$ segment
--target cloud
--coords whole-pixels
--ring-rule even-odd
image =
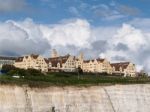
[[[99,17],[103,20],[105,20],[109,21],[123,19],[124,17],[124,19],[130,16],[136,16],[140,14],[141,12],[141,10],[135,7],[130,6],[121,4],[117,2],[113,1],[111,2],[107,5],[108,4],[99,4],[95,5],[91,6],[93,5],[90,6],[91,8],[90,7],[91,13],[92,11],[95,17]],[[88,10],[90,9],[85,9]]]
[[[114,36],[114,40],[113,40],[115,45],[119,44],[117,43],[122,43],[126,45],[127,45],[128,48],[133,51],[137,51],[140,47],[146,44],[146,40],[142,39],[144,38],[144,36],[141,30],[135,28],[130,25],[126,24],[123,24],[122,28],[119,30],[118,31],[116,35]]]
[[[106,40],[105,41],[103,40],[98,40],[96,41],[92,43],[91,43],[93,50],[96,50],[98,52],[102,52],[106,51],[106,50],[108,46],[108,44]]]
[[[2,23],[0,23],[0,54],[5,55],[20,55],[34,53],[40,53],[40,54],[44,53],[44,51],[50,48],[50,46],[47,41],[46,39],[42,38],[42,34],[39,33],[38,28],[35,24],[31,22],[31,23],[27,20],[26,20],[22,23],[18,23],[13,21],[9,21]],[[28,30],[24,27],[27,26],[28,26]],[[21,27],[21,24],[25,24],[23,25]]]
[[[0,0],[0,12],[6,12],[19,11],[23,9],[27,4],[25,0]]]
[[[140,10],[139,9],[135,7],[131,7],[126,5],[120,5],[118,8],[118,9],[122,14],[134,16],[134,15],[138,15],[140,12]]]
[[[22,21],[14,21],[10,20],[5,22],[0,22],[0,55],[19,55],[33,53],[44,54],[48,56],[50,52],[51,48],[55,48],[62,54],[70,53],[76,56],[80,52],[84,52],[86,58],[96,58],[100,56],[104,58],[104,56],[113,62],[116,61],[131,61],[137,65],[138,70],[143,68],[150,73],[150,57],[149,59],[150,51],[150,35],[149,30],[144,30],[147,28],[149,29],[148,25],[146,25],[150,21],[147,19],[141,19],[141,20],[145,25],[139,25],[135,26],[135,21],[141,21],[136,19],[123,24],[119,26],[101,26],[93,27],[87,20],[81,19],[72,19],[64,20],[56,24],[39,24],[35,23],[32,19],[28,18]]]
[[[76,16],[79,16],[80,15],[78,9],[75,7],[69,7],[69,9],[70,13]]]
[[[150,44],[150,35],[146,35],[148,34],[141,29],[138,29],[129,24],[123,24],[119,29],[115,29],[117,30],[117,33],[111,36],[113,37],[108,40],[107,40],[109,45],[109,49],[107,49],[104,53],[108,59],[110,59],[112,61],[118,61],[123,60],[121,61],[128,60],[134,62],[137,66],[138,64],[138,69],[143,67],[144,68],[149,72],[150,72],[150,66],[148,66],[150,63],[149,64],[150,47],[149,42]]]
[[[0,23],[0,54],[7,55],[11,54],[15,55],[19,55],[33,53],[43,54],[48,50],[50,50],[50,46],[55,47],[60,46],[66,48],[64,47],[72,46],[72,48],[76,48],[74,47],[81,48],[86,48],[90,47],[89,41],[91,36],[91,32],[90,25],[86,20],[79,19],[75,19],[65,20],[57,24],[52,25],[36,24],[32,19],[28,18],[23,21],[14,21],[10,20],[3,23]]]
[[[49,27],[42,25],[40,27],[44,35],[44,37],[48,39],[48,40],[51,44],[53,46],[62,45],[60,46],[73,45],[79,47],[85,47],[83,46],[88,47],[89,45],[89,43],[88,42],[91,36],[91,32],[90,25],[86,20],[76,19],[70,19],[72,20],[67,20],[62,22],[59,24],[52,25]]]
[[[121,56],[116,56],[112,57],[112,60],[122,61],[126,61],[127,59],[125,57]]]
[[[124,51],[128,50],[128,46],[122,43],[118,43],[116,46],[116,50],[124,50]]]
[[[98,4],[100,5],[96,5],[92,7],[92,9],[94,13],[94,15],[98,17],[102,17],[102,19],[107,20],[114,20],[124,18],[124,15],[123,15],[118,11],[112,8],[111,9],[108,5],[102,4]]]
[[[144,31],[149,32],[150,30],[150,18],[141,18],[143,19],[139,18],[134,18],[134,19],[128,22],[128,24],[130,24],[137,28],[139,28],[143,30]]]

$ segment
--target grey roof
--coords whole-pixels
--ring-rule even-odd
[[[17,57],[5,56],[0,56],[0,60],[16,60],[17,58]]]

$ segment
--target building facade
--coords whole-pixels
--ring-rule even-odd
[[[84,60],[84,58],[83,53],[79,53],[81,54],[77,57],[69,55],[70,54],[63,56],[58,56],[58,54],[56,50],[53,50],[50,58],[44,58],[41,56],[32,54],[30,55],[17,58],[14,64],[15,66],[16,67],[26,69],[31,68],[43,71],[44,72],[53,71],[57,72],[55,71],[73,72],[76,71],[79,66],[83,71],[84,72],[102,73],[112,74],[116,74],[121,75],[134,77],[136,75],[136,71],[135,66],[133,63],[129,62],[111,63],[106,59],[97,58],[97,59],[88,60]]]
[[[118,75],[121,74],[125,76],[126,78],[126,76],[135,77],[136,75],[136,69],[135,64],[134,64],[130,62],[122,62],[118,63],[111,63],[111,65],[113,73],[118,74]]]
[[[111,68],[110,62],[105,59],[103,59],[97,58],[99,59],[89,60],[85,60],[83,63],[83,71],[86,72],[92,72],[101,73],[105,73],[112,74],[112,66]]]
[[[13,65],[15,63],[16,57],[10,57],[4,56],[0,56],[0,69],[1,69],[3,65]]]
[[[49,66],[48,67],[49,71],[60,71],[71,72],[75,71],[76,68],[75,63],[75,57],[68,54],[68,55],[56,57],[52,57],[48,59],[48,64]]]
[[[29,69],[30,68],[39,70],[45,72],[49,71],[48,70],[47,60],[41,56],[32,54],[30,55],[17,58],[14,64],[15,67],[23,69]]]

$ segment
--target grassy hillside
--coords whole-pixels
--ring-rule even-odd
[[[29,75],[27,71],[26,75],[22,76],[20,74],[20,78],[16,78],[12,77],[9,72],[9,74],[1,75],[0,76],[0,84],[21,85],[19,86],[26,84],[30,86],[31,87],[39,87],[56,86],[70,86],[68,85],[79,86],[96,85],[101,85],[110,84],[108,85],[115,84],[137,84],[146,83],[150,83],[150,78],[143,77],[139,78],[123,77],[114,76],[102,74],[83,74],[78,76],[78,74],[76,73],[50,73],[43,75],[45,74],[40,74],[36,75],[35,73],[29,73]]]

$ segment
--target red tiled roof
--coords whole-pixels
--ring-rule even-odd
[[[102,63],[105,59],[98,58],[97,60],[96,58],[97,61]]]
[[[23,61],[23,57],[19,57],[14,61],[17,62],[22,62]]]
[[[49,60],[45,58],[44,59],[47,64],[49,63]]]
[[[57,64],[60,63],[61,68],[62,66],[62,64],[66,62],[68,59],[70,55],[65,55],[67,56],[62,56],[53,58],[49,58],[48,61],[51,62],[52,66],[53,67],[57,67]]]
[[[25,57],[26,58],[30,57],[28,56],[24,56],[24,57],[19,57],[14,61],[19,62],[23,61],[23,58]],[[37,59],[39,55],[32,54],[30,55],[32,57],[30,58]]]
[[[87,63],[91,62],[89,61],[91,60],[85,60],[82,62]]]
[[[130,62],[122,62],[118,63],[111,63],[111,65],[113,68],[114,66],[116,71],[120,71],[120,66],[122,69],[122,70],[126,69]]]
[[[33,54],[29,55],[34,59],[37,59],[39,55]]]
[[[93,59],[91,60],[84,60],[84,63],[89,63],[90,61],[94,62],[96,60]],[[100,58],[96,59],[98,62],[102,62],[106,59],[101,59]]]

